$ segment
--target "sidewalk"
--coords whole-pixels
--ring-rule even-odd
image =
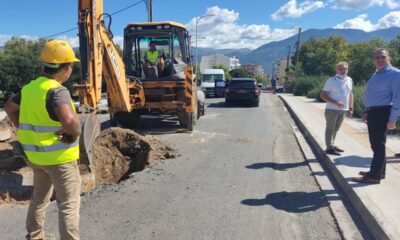
[[[340,156],[334,156],[328,155],[329,158],[359,199],[369,211],[390,239],[400,239],[400,158],[394,158],[394,153],[400,153],[400,138],[388,136],[387,144],[387,162],[386,179],[382,180],[380,184],[373,185],[369,185],[352,182],[350,178],[358,176],[358,171],[368,171],[372,156],[372,151],[369,144],[367,126],[358,119],[354,119],[346,118],[337,135],[335,144],[346,151]],[[325,149],[325,118],[324,113],[325,103],[319,103],[314,100],[303,97],[299,97],[287,94],[282,94],[281,97],[288,105],[303,124],[320,148]]]

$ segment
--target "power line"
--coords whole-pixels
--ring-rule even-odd
[[[111,14],[109,15],[114,15],[126,10],[141,3],[141,2],[145,2],[145,0],[141,0],[135,3],[120,10],[118,10],[118,11]]]
[[[109,15],[111,15],[112,16],[124,11],[141,3],[141,2],[145,2],[147,0],[141,0],[133,4],[119,10]],[[67,30],[54,34],[44,37],[41,37],[46,39],[56,36],[69,32],[73,31],[78,29],[78,27],[77,27]]]
[[[73,31],[79,28],[76,27],[68,30],[65,30],[65,31],[54,34],[44,37],[41,38],[47,38],[45,39],[49,38],[59,35],[69,32]]]

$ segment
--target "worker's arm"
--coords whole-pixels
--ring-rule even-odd
[[[55,114],[57,115],[58,119],[61,123],[63,128],[60,132],[56,133],[60,136],[60,141],[67,143],[71,143],[75,141],[79,137],[81,130],[80,123],[79,119],[76,114],[73,110],[70,104],[68,104],[62,103],[64,104],[59,104],[55,109]]]
[[[4,109],[7,114],[8,117],[15,127],[18,127],[19,125],[19,114],[20,108],[18,104],[16,103],[11,99],[9,99],[4,106]]]

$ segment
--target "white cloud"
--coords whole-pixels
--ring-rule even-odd
[[[400,7],[400,4],[396,1],[398,0],[333,0],[329,1],[332,2],[335,8],[348,9],[363,9],[371,7],[376,5],[379,6],[385,6],[389,8],[390,9],[394,9]]]
[[[269,26],[264,24],[258,25],[253,24],[251,25],[239,25],[237,21],[239,17],[239,13],[228,9],[222,9],[216,6],[208,8],[205,15],[213,15],[199,20],[197,25],[198,43],[198,47],[207,47],[220,49],[229,48],[248,48],[253,49],[270,42],[277,41],[287,38],[297,33],[297,28],[287,29],[275,29],[271,30]],[[196,38],[195,34],[196,22],[196,18],[193,18],[187,25],[188,28],[192,36],[194,42]]]
[[[377,26],[378,26],[377,29],[389,28],[392,27],[399,27],[400,25],[400,11],[393,11],[383,17],[378,21]]]
[[[344,22],[336,25],[334,28],[343,29],[360,29],[368,32],[392,27],[396,27],[400,26],[400,11],[393,11],[379,19],[377,23],[375,24],[371,23],[371,21],[367,20],[367,14],[363,14],[358,16],[355,18],[347,20]]]
[[[298,4],[296,0],[289,0],[289,2],[288,2],[271,15],[272,20],[281,20],[283,17],[298,18],[305,14],[310,13],[320,8],[326,7],[325,6],[324,2],[320,1],[313,1],[307,0],[302,3]]]
[[[230,48],[236,49],[241,48],[247,48],[254,49],[270,42],[285,39],[298,33],[297,27],[294,27],[286,29],[271,29],[269,25],[261,24],[242,25],[238,24],[239,14],[233,10],[225,9],[215,6],[207,9],[206,13],[203,15],[213,15],[208,17],[203,18],[198,21],[198,47],[206,47],[219,49]],[[191,45],[195,45],[195,32],[196,20],[194,17],[187,25],[193,41]],[[56,39],[65,39],[69,41],[73,47],[79,47],[79,41],[78,37],[57,36]],[[115,36],[113,42],[123,47],[123,36]],[[0,46],[4,45],[4,43],[12,37],[6,35],[0,36]],[[38,39],[38,38],[30,35],[29,39]]]
[[[5,43],[10,39],[11,39],[12,36],[8,35],[0,35],[0,46],[4,46]]]
[[[336,25],[334,28],[341,29],[359,29],[367,32],[375,30],[375,26],[368,20],[367,19],[367,14],[361,14],[355,18],[347,20],[344,22]]]
[[[56,39],[61,39],[65,40],[69,42],[73,48],[78,48],[79,46],[79,37],[57,36],[53,38]],[[10,40],[13,36],[9,35],[0,35],[0,46],[4,46],[5,43]],[[113,41],[116,44],[120,45],[122,49],[123,45],[123,37],[121,36],[114,36]],[[18,37],[28,39],[26,40],[38,41],[39,37],[35,36],[32,36],[22,35],[20,36],[16,36]]]

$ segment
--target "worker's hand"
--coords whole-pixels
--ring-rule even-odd
[[[344,108],[344,103],[340,102],[337,102],[336,105],[340,108]]]
[[[362,120],[362,122],[367,123],[367,116],[368,114],[367,113],[363,113],[361,118]]]
[[[352,117],[353,113],[353,110],[349,109],[346,114],[347,117]]]
[[[76,141],[78,137],[77,137],[70,135],[66,134],[62,129],[61,131],[57,132],[58,138],[59,136],[59,141],[63,142],[64,143],[68,143],[68,144],[72,143]]]
[[[396,129],[396,123],[388,122],[387,125],[387,130],[392,130]]]

